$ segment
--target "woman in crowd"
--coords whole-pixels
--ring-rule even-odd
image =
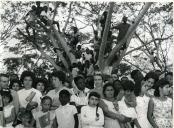
[[[151,72],[147,73],[144,79],[145,83],[146,81],[147,89],[147,93],[146,94],[150,97],[154,96],[155,86],[154,86],[157,81],[158,81],[158,77],[154,72],[150,71]]]
[[[18,91],[22,88],[20,80],[15,79],[11,81],[9,87],[11,89],[17,92]]]
[[[147,82],[144,83],[143,81],[141,85],[140,84],[141,88],[138,90],[136,91],[139,92],[137,97],[136,98],[136,104],[137,104],[135,108],[137,115],[137,119],[141,127],[142,128],[152,128],[152,127],[147,118],[148,103],[149,103],[150,98],[146,95],[148,87],[147,86]]]
[[[172,99],[168,97],[169,92],[170,88],[169,86],[169,82],[164,79],[160,79],[156,84],[156,88],[154,94],[155,97],[152,97],[149,102],[148,110],[147,115],[149,121],[153,127],[154,128],[172,128]]]
[[[116,91],[114,87],[111,83],[108,83],[104,85],[103,90],[104,99],[101,100],[100,105],[100,106],[103,110],[105,118],[105,121],[104,128],[121,128],[119,122],[120,121],[122,121],[126,118],[120,114],[119,115],[118,109],[118,105],[116,99]]]
[[[38,78],[36,81],[35,88],[41,92],[42,96],[45,96],[47,92],[47,83],[46,79]]]
[[[41,92],[33,88],[35,77],[34,78],[34,73],[33,73],[30,71],[24,71],[21,76],[21,80],[24,87],[24,88],[20,90],[17,92],[19,96],[19,100],[20,108],[24,108],[29,107],[30,109],[37,108],[39,106],[40,108],[41,99],[40,99],[42,96]]]

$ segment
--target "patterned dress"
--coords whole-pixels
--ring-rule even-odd
[[[167,98],[167,100],[163,101],[161,101],[161,100],[157,98],[153,98],[154,105],[154,109],[153,113],[154,119],[156,123],[159,128],[172,128],[172,100],[171,98]]]

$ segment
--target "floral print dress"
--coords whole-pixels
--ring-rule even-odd
[[[153,113],[154,119],[156,123],[159,128],[172,128],[172,99],[167,97],[167,100],[163,101],[161,101],[161,100],[157,98],[153,98],[154,104],[154,109]]]

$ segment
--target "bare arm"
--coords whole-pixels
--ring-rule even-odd
[[[153,98],[151,98],[148,105],[148,109],[147,116],[148,120],[153,127],[154,128],[158,128],[158,127],[155,122],[153,118],[152,117],[154,109],[154,103],[152,99]]]
[[[5,122],[8,123],[13,122],[14,121],[16,117],[15,109],[14,107],[11,111],[11,116],[6,118],[5,117]]]
[[[137,128],[141,128],[141,127],[137,119],[136,120],[135,118],[134,123]]]
[[[114,113],[108,110],[108,108],[106,104],[101,100],[99,104],[99,105],[102,109],[105,116],[110,117],[108,118],[116,119],[122,122],[128,122],[129,120],[130,119],[118,113]]]

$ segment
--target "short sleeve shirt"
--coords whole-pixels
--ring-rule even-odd
[[[61,106],[55,110],[56,117],[59,128],[74,128],[75,123],[74,116],[76,113],[77,115],[77,110],[75,106],[68,104],[64,106]]]

